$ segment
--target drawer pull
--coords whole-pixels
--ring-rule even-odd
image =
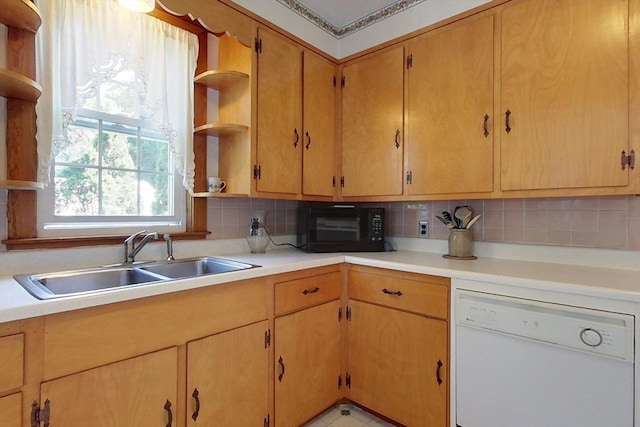
[[[392,291],[385,288],[381,291],[384,293],[390,295],[402,296],[404,294],[400,291]]]
[[[278,381],[281,382],[283,377],[285,373],[285,366],[283,362],[283,358],[281,356],[278,361],[278,362],[280,366],[280,372],[278,376]]]
[[[165,403],[164,408],[167,412],[168,417],[168,421],[166,425],[166,427],[171,427],[172,425],[173,420],[173,416],[171,408],[171,403],[168,399]]]
[[[317,287],[315,287],[311,289],[306,289],[301,292],[304,294],[304,295],[317,293],[320,289],[320,288],[316,286]]]
[[[195,388],[192,395],[195,401],[195,410],[192,415],[192,420],[196,421],[199,415],[200,408],[199,391]]]
[[[436,378],[439,385],[442,384],[443,381],[441,377],[441,369],[443,365],[443,364],[440,359],[439,361],[438,359],[436,373]]]

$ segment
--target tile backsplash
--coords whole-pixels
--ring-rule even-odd
[[[448,229],[434,217],[444,211],[452,211],[456,206],[466,204],[477,214],[483,214],[473,228],[475,241],[538,244],[632,250],[640,250],[640,196],[601,196],[597,197],[475,200],[403,202],[389,202],[373,204],[385,208],[387,212],[387,236],[418,237],[418,220],[428,219],[431,239],[447,239]],[[225,239],[246,237],[249,225],[249,219],[261,211],[266,213],[265,218],[268,229],[273,236],[296,234],[296,201],[242,198],[232,199],[208,199],[208,228],[211,232],[210,239]],[[7,190],[0,190],[0,239],[7,238]],[[4,245],[0,245],[0,251],[5,250]]]
[[[387,209],[387,231],[390,236],[418,237],[418,221],[426,219],[430,225],[430,238],[445,240],[448,236],[448,228],[435,217],[445,211],[453,212],[456,206],[467,204],[475,214],[483,214],[472,228],[475,241],[481,241],[591,247],[613,249],[640,250],[640,196],[601,196],[599,197],[477,200],[408,202],[393,202],[376,204]]]

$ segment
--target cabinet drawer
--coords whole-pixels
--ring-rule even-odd
[[[17,393],[0,398],[0,426],[5,427],[21,427],[22,423],[22,398],[21,393]]]
[[[24,334],[17,334],[15,335],[7,336],[0,338],[0,392],[6,391],[19,388],[23,385],[24,343]]]
[[[284,282],[276,283],[275,288],[275,314],[280,315],[285,313],[302,309],[321,304],[332,300],[339,299],[341,294],[341,273],[338,271],[335,272],[317,275]]]
[[[447,320],[449,309],[449,289],[450,279],[442,277],[398,272],[381,269],[354,267],[349,271],[348,292],[349,298],[381,305]]]

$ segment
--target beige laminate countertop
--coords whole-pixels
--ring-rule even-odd
[[[140,298],[258,277],[347,262],[354,264],[449,277],[453,279],[464,279],[510,286],[556,291],[565,293],[633,302],[640,304],[640,269],[625,269],[579,266],[553,263],[520,261],[480,257],[476,260],[469,261],[445,259],[438,253],[403,251],[381,253],[309,254],[294,250],[276,250],[261,254],[224,255],[220,257],[260,265],[256,269],[122,288],[85,295],[59,298],[44,301],[36,299],[28,293],[11,277],[0,277],[0,323]]]

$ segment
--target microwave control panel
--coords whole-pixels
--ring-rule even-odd
[[[370,226],[370,235],[372,241],[380,241],[384,240],[384,234],[383,215],[380,213],[371,213],[369,218]]]

